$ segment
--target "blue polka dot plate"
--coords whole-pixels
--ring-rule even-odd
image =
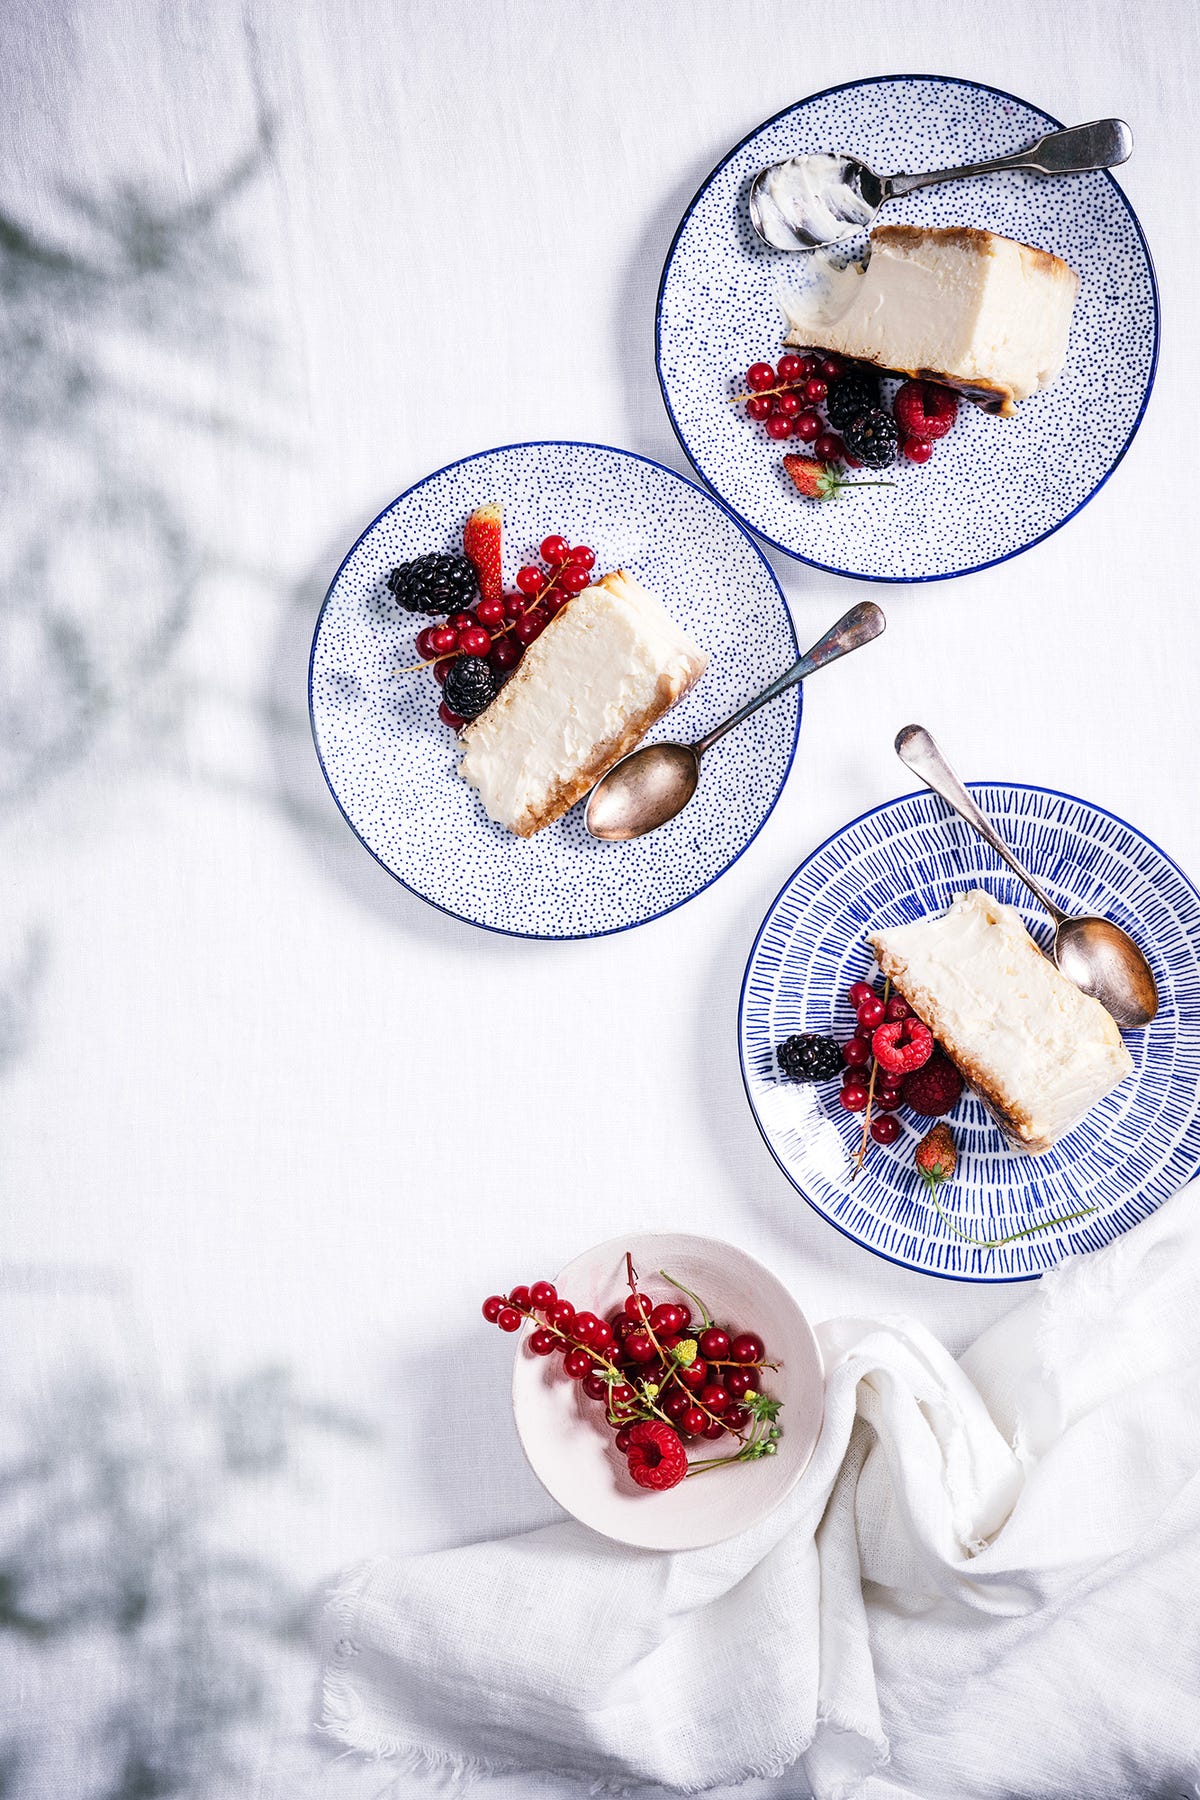
[[[1136,1070],[1050,1151],[1037,1157],[1012,1152],[979,1102],[968,1092],[951,1115],[960,1163],[938,1197],[948,1219],[937,1212],[913,1162],[913,1149],[932,1121],[901,1110],[902,1136],[891,1147],[870,1143],[861,1173],[853,1174],[864,1121],[840,1108],[838,1081],[798,1085],[780,1079],[774,1047],[792,1032],[812,1031],[848,1040],[854,1023],[846,992],[855,980],[879,976],[863,934],[946,909],[957,896],[976,885],[1018,909],[1032,935],[1045,948],[1053,934],[1025,889],[973,832],[928,791],[891,801],[854,821],[817,849],[788,881],[769,910],[751,953],[742,989],[739,1028],[743,1075],[753,1113],[773,1156],[806,1201],[853,1241],[902,1266],[951,1279],[992,1282],[1033,1278],[1072,1254],[1097,1249],[1149,1214],[1200,1167],[1200,894],[1169,857],[1126,823],[1084,801],[1039,787],[972,783],[978,803],[1033,874],[1072,911],[1101,913],[1127,929],[1148,955],[1160,992],[1160,1011],[1150,1028],[1124,1035]],[[995,1240],[1020,1232],[1015,1241],[990,1250],[966,1239]],[[1033,1231],[1029,1229],[1089,1208],[1087,1216]]]
[[[520,936],[572,939],[614,932],[652,920],[698,894],[730,866],[760,830],[780,794],[794,755],[802,708],[799,688],[757,713],[706,757],[702,787],[680,818],[640,841],[604,844],[586,834],[581,806],[526,841],[490,822],[475,791],[457,776],[457,741],[436,715],[440,694],[430,673],[412,669],[419,618],[397,607],[384,585],[390,568],[426,551],[461,551],[463,526],[475,507],[496,499],[504,505],[504,573],[507,587],[550,532],[594,548],[598,573],[623,566],[652,589],[711,658],[702,680],[649,734],[691,741],[794,662],[798,647],[784,598],[764,555],[727,511],[696,485],[660,464],[618,449],[575,442],[541,442],[492,449],[447,466],[405,492],[363,533],[337,572],[317,621],[310,667],[310,711],[318,758],[335,799],[358,838],[396,879],[433,905],[478,926]]]
[[[901,460],[891,472],[894,488],[867,488],[823,504],[799,498],[782,469],[782,453],[805,446],[773,443],[728,397],[742,391],[749,363],[779,358],[784,330],[778,290],[803,283],[808,256],[769,252],[754,236],[746,209],[749,184],[761,167],[799,153],[844,149],[885,173],[943,168],[1019,149],[1060,123],[1028,103],[981,84],[932,76],[895,76],[853,83],[817,94],[779,114],[742,141],[710,175],[688,208],[666,258],[657,307],[657,368],[664,398],[679,440],[698,473],[750,529],[785,553],[834,573],[881,581],[935,581],[986,567],[1027,549],[1063,525],[1096,493],[1128,449],[1148,402],[1158,356],[1159,322],[1156,282],[1142,229],[1120,188],[1107,171],[1046,180],[1009,171],[924,190],[886,204],[878,222],[974,226],[1027,242],[1064,258],[1082,277],[1065,366],[1051,388],[1019,404],[1014,418],[1001,420],[963,402],[954,428],[923,467]],[[865,254],[865,237],[849,252]]]

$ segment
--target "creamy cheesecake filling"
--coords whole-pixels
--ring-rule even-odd
[[[946,914],[874,934],[868,938],[882,969],[931,1030],[1019,1147],[1037,1152],[1048,1148],[1133,1070],[1133,1062],[1108,1011],[1065,979],[1031,940],[1017,912],[975,889],[953,903]]]
[[[656,596],[621,570],[575,596],[527,650],[518,668],[492,704],[463,734],[462,777],[478,789],[489,817],[523,835],[560,815],[694,683],[708,659],[676,624]]]
[[[840,269],[825,260],[809,286],[780,295],[789,328],[786,343],[829,350],[891,370],[946,381],[1010,414],[1014,403],[1048,387],[1063,367],[1079,280],[1062,260],[995,234],[963,228],[942,229],[890,226],[872,232],[869,263]]]

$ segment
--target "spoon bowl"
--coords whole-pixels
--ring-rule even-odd
[[[585,814],[585,824],[591,836],[608,841],[628,841],[666,824],[688,804],[700,780],[700,758],[693,747],[675,743],[656,743],[642,746],[622,758],[593,789]]]

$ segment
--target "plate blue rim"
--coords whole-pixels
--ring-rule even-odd
[[[1147,261],[1153,301],[1154,339],[1147,383],[1140,407],[1125,440],[1103,476],[1071,512],[1036,538],[1000,556],[956,570],[916,577],[872,575],[849,570],[801,554],[753,527],[727,503],[722,502],[743,527],[783,554],[816,569],[850,579],[902,586],[956,579],[994,567],[1033,548],[1066,525],[1101,490],[1127,453],[1141,424],[1155,384],[1161,342],[1161,306],[1157,277],[1148,242],[1132,205],[1110,171],[1101,171],[1111,184],[1130,218]],[[667,278],[679,240],[702,196],[719,172],[759,133],[804,106],[837,93],[887,83],[937,81],[982,91],[1042,113],[1055,126],[1062,129],[1062,122],[1031,101],[994,86],[965,77],[911,72],[867,77],[840,83],[810,94],[759,123],[713,166],[691,199],[674,234],[664,260],[655,308],[655,366],[663,403],[676,438],[701,480],[716,493],[711,481],[690,448],[672,408],[663,375],[661,348],[661,315]]]
[[[869,1254],[912,1273],[935,1279],[982,1286],[999,1286],[1040,1279],[1045,1270],[1010,1277],[1004,1282],[989,1281],[976,1276],[915,1267],[859,1238],[828,1214],[805,1193],[776,1152],[762,1124],[753,1100],[743,1047],[742,1025],[747,987],[758,947],[778,904],[803,870],[831,844],[866,820],[897,805],[928,795],[930,790],[922,788],[889,798],[849,820],[829,835],[800,862],[783,883],[766,910],[750,950],[740,988],[737,1013],[738,1056],[745,1095],[752,1118],[770,1154],[792,1188],[824,1222]],[[1062,799],[1106,817],[1150,846],[1175,872],[1200,903],[1200,890],[1178,863],[1153,840],[1116,813],[1090,800],[1044,785],[1006,780],[973,780],[965,784],[969,789],[1000,787]],[[1200,1171],[1200,1149],[1198,1145],[1196,1161],[1186,1180],[1192,1180]]]
[[[753,533],[725,502],[710,489],[658,460],[641,453],[589,440],[551,438],[524,440],[498,445],[457,458],[424,476],[392,499],[363,529],[343,557],[326,590],[315,622],[309,656],[307,681],[310,730],[318,765],[338,811],[360,845],[398,885],[438,912],[494,935],[544,942],[575,942],[614,935],[649,924],[691,902],[729,871],[761,833],[775,809],[790,776],[798,746],[804,708],[803,682],[798,689],[795,731],[784,771],[775,794],[757,827],[731,859],[692,892],[658,912],[626,924],[589,932],[545,933],[510,930],[469,917],[437,902],[403,879],[364,839],[343,807],[322,757],[313,707],[313,672],[318,639],[328,603],[345,567],[361,543],[389,512],[405,499],[441,475],[479,459],[512,450],[561,447],[600,450],[648,464],[702,495],[735,525],[765,569],[776,590],[791,634],[795,656],[800,655],[794,620],[780,581]]]

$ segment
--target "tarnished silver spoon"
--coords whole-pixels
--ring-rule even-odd
[[[749,213],[754,230],[767,247],[788,252],[806,250],[853,237],[871,225],[879,209],[889,200],[925,187],[987,173],[1014,170],[1049,176],[1084,172],[1120,165],[1133,153],[1131,129],[1120,119],[1107,119],[1049,133],[1026,149],[989,160],[928,173],[881,176],[860,159],[839,152],[801,155],[769,165],[755,176],[750,190]]]
[[[617,762],[592,789],[585,811],[585,825],[594,838],[620,842],[640,837],[673,819],[689,803],[699,783],[701,758],[718,741],[757,710],[821,668],[878,637],[887,624],[882,610],[872,602],[857,602],[798,662],[693,745],[660,742],[642,746]]]
[[[1155,1018],[1159,1002],[1155,978],[1142,952],[1124,930],[1098,915],[1070,916],[1047,895],[999,837],[927,731],[919,725],[907,725],[894,740],[898,756],[987,842],[1035,896],[1056,924],[1052,958],[1062,974],[1084,992],[1098,999],[1122,1028],[1141,1028]]]

